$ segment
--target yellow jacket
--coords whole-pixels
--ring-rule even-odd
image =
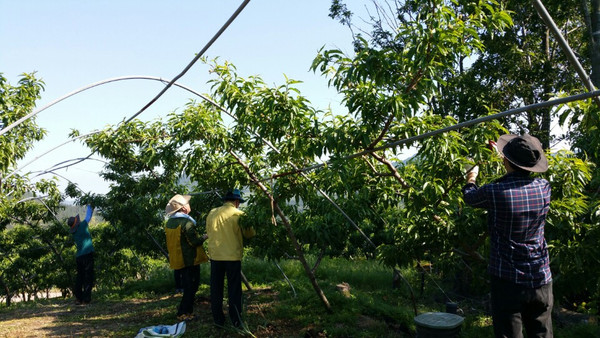
[[[222,206],[211,210],[207,216],[206,227],[208,238],[208,250],[211,260],[220,261],[241,261],[243,250],[243,237],[250,238],[255,235],[255,231],[252,227],[244,229],[240,226],[240,217],[246,214],[244,212],[236,208],[233,202],[225,202]]]
[[[169,218],[165,225],[166,240],[169,257],[170,267],[175,270],[207,262],[208,258],[202,245],[204,241],[198,231],[194,220],[185,214],[177,213]]]

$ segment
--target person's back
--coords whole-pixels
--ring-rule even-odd
[[[521,135],[507,134],[500,137],[497,143],[497,150],[502,156],[507,174],[494,182],[478,187],[475,181],[479,171],[470,169],[467,173],[467,183],[462,189],[464,202],[474,207],[487,209],[488,230],[490,238],[490,260],[488,270],[490,274],[492,316],[495,337],[523,337],[523,326],[529,337],[553,337],[551,312],[553,307],[552,278],[549,263],[548,249],[544,236],[545,221],[550,205],[551,190],[549,182],[543,179],[530,177],[531,173],[541,173],[548,170],[548,162],[538,139],[529,135]]]
[[[70,227],[70,232],[76,245],[77,252],[76,253],[76,257],[84,255],[94,251],[91,235],[89,231],[89,222],[92,218],[93,208],[88,204],[85,219],[79,222],[71,219],[67,222],[71,224]]]
[[[175,214],[167,220],[165,227],[166,241],[169,254],[169,261],[171,269],[177,270],[182,268],[200,264],[208,261],[202,245],[204,239],[198,232],[192,219],[183,214]]]
[[[88,204],[85,219],[81,222],[78,214],[73,217],[68,218],[67,223],[70,228],[69,230],[76,245],[76,262],[77,272],[75,284],[73,291],[76,298],[76,304],[81,305],[87,304],[91,302],[91,292],[94,285],[94,249],[90,232],[89,231],[89,225],[93,212],[92,206]]]
[[[475,207],[488,209],[488,229],[490,236],[490,273],[501,278],[513,281],[518,284],[535,287],[548,283],[549,274],[547,270],[549,265],[547,244],[544,238],[545,217],[549,209],[550,201],[550,186],[547,180],[539,178],[533,178],[526,174],[519,172],[511,172],[495,182],[482,186],[477,192],[465,195],[465,203]]]
[[[240,217],[245,214],[240,210],[231,202],[226,202],[220,207],[212,209],[207,217],[207,232],[209,240],[208,245],[208,251],[212,260],[225,261],[232,261],[241,260],[243,251],[243,237],[242,230],[240,226]]]
[[[241,262],[243,251],[243,237],[249,238],[254,236],[256,231],[251,227],[244,227],[242,223],[245,213],[237,208],[244,201],[238,188],[228,192],[223,198],[224,204],[220,207],[211,210],[207,216],[206,225],[209,244],[208,248],[211,264],[211,279],[210,283],[211,297],[211,310],[215,325],[222,327],[225,323],[225,319],[222,306],[224,289],[224,280],[227,275],[229,316],[234,327],[240,327],[242,320],[242,309]]]
[[[209,261],[202,246],[206,236],[200,234],[196,226],[196,222],[189,214],[192,210],[189,202],[192,196],[176,194],[170,199],[165,208],[165,214],[168,218],[164,225],[170,267],[175,271],[175,276],[181,278],[179,286],[183,289],[183,294],[179,305],[177,309],[177,316],[178,320],[192,320],[196,317],[193,312],[195,295],[198,289],[200,280],[200,264]]]

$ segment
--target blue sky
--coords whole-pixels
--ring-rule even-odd
[[[0,71],[10,84],[16,85],[21,73],[35,72],[45,83],[45,89],[38,103],[39,108],[81,87],[106,79],[129,75],[146,75],[171,79],[181,72],[229,18],[242,1],[154,1],[82,1],[78,0],[30,1],[0,0]],[[309,66],[321,47],[351,52],[351,30],[328,17],[330,0],[285,1],[281,0],[253,0],[207,52],[205,56],[231,62],[236,66],[240,76],[260,75],[269,85],[283,84],[284,76],[303,81],[298,87],[314,106],[323,109],[329,106],[339,111],[340,95],[328,88],[326,79],[309,71]],[[165,86],[155,81],[130,80],[101,86],[76,95],[41,112],[37,118],[38,124],[48,130],[48,136],[20,163],[21,173],[47,169],[60,162],[86,156],[91,153],[77,141],[39,158],[41,154],[67,141],[71,128],[86,133],[117,123],[134,115]],[[105,193],[109,186],[97,176],[102,164],[95,161],[88,161],[58,172],[86,191]],[[193,97],[187,92],[173,87],[138,118],[147,121],[181,110]],[[208,67],[199,62],[178,82],[202,93],[207,93]],[[360,11],[368,1],[348,0],[351,9]],[[61,179],[61,188],[67,182]]]

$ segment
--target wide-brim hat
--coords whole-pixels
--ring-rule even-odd
[[[539,140],[535,137],[527,134],[521,135],[507,134],[501,136],[497,142],[497,149],[509,162],[522,169],[532,172],[545,172],[548,168],[548,162],[541,144]]]
[[[73,227],[74,227],[80,223],[80,218],[78,213],[77,215],[73,217],[69,217],[67,221],[67,225],[72,228]]]
[[[228,191],[225,196],[222,197],[222,200],[226,201],[229,200],[239,200],[240,203],[244,203],[245,201],[241,195],[243,195],[242,194],[239,189],[233,189],[232,191]]]
[[[177,194],[171,198],[166,206],[165,211],[166,214],[170,216],[171,215],[179,210],[184,206],[189,204],[189,200],[191,199],[191,195],[183,195]]]

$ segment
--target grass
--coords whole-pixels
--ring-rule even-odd
[[[222,337],[254,336],[261,337],[411,337],[415,334],[414,312],[408,288],[404,285],[397,289],[392,289],[392,274],[390,270],[372,261],[333,259],[324,259],[316,273],[319,284],[330,302],[333,312],[328,312],[321,303],[297,261],[284,261],[279,264],[292,283],[293,290],[274,263],[250,257],[243,262],[243,272],[252,285],[253,291],[244,290],[246,329],[237,330],[230,326],[220,329],[213,326],[209,298],[209,265],[201,265],[201,283],[194,308],[200,319],[188,323],[185,336]],[[158,324],[171,325],[177,322],[175,314],[181,295],[174,294],[173,273],[165,266],[159,266],[149,280],[129,282],[119,289],[99,288],[93,294],[93,303],[87,307],[75,306],[73,299],[55,299],[15,304],[9,308],[0,306],[0,332],[5,336],[33,337],[42,336],[70,337],[75,336],[134,337],[141,328]],[[475,301],[459,301],[459,308],[464,309],[465,320],[462,326],[461,337],[492,337],[491,320]],[[600,329],[592,317],[589,322],[563,321],[555,320],[555,335],[559,337],[599,337]],[[444,305],[440,290],[432,282],[426,282],[423,294],[417,293],[418,313],[443,311]],[[407,270],[402,272],[414,288],[420,284],[420,277],[415,271]],[[335,286],[346,282],[350,287],[349,295],[345,295]]]

